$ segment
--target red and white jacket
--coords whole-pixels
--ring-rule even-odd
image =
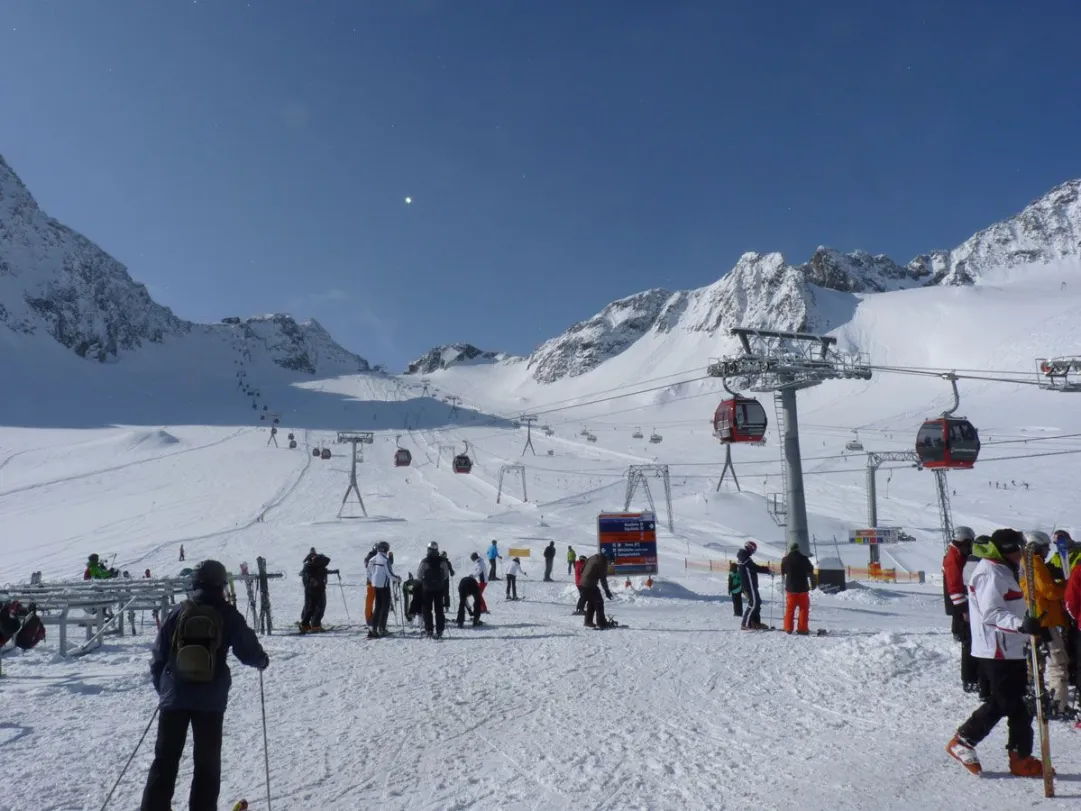
[[[985,558],[980,561],[974,572],[968,589],[969,597],[968,607],[972,639],[971,654],[975,658],[1016,660],[1025,658],[1025,647],[1028,637],[1019,631],[1026,612],[1026,604],[1022,590],[1010,566],[1004,562]]]
[[[1075,566],[1071,572],[1065,593],[1064,599],[1066,610],[1073,619],[1075,623],[1081,622],[1081,566]]]
[[[964,579],[964,570],[967,557],[956,544],[951,543],[943,560],[943,572],[946,596],[949,601],[947,613],[951,614],[958,611],[963,612],[967,610],[967,591]]]

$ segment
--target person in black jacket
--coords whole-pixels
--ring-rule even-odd
[[[429,545],[426,555],[419,565],[417,576],[422,588],[422,609],[425,632],[428,637],[433,637],[433,608],[435,616],[434,629],[436,638],[442,638],[445,626],[443,595],[450,576],[445,561],[439,554],[438,544],[433,541]]]
[[[459,600],[456,622],[458,628],[463,628],[466,612],[472,617],[472,625],[476,627],[484,624],[480,619],[482,612],[482,597],[480,587],[474,576],[468,575],[460,580],[458,588]],[[473,606],[471,610],[466,601],[470,596],[473,600]]]
[[[589,557],[583,567],[580,586],[581,593],[585,600],[586,615],[583,626],[600,630],[608,629],[609,625],[605,615],[604,602],[601,596],[601,586],[608,601],[613,599],[607,581],[608,570],[613,560],[605,553],[599,553]]]
[[[741,630],[769,630],[761,621],[761,599],[758,587],[758,573],[773,575],[769,567],[762,566],[753,561],[752,557],[757,549],[757,544],[753,541],[747,541],[744,546],[737,554],[737,563],[743,591],[747,599],[742,620]]]
[[[545,562],[545,571],[543,579],[546,582],[552,582],[552,572],[554,564],[554,560],[556,553],[556,549],[554,541],[551,541],[544,551],[543,554]]]
[[[798,631],[799,635],[809,635],[809,594],[813,572],[813,566],[809,558],[800,551],[798,541],[792,541],[789,546],[789,553],[781,560],[781,573],[783,577],[786,595],[786,604],[783,627],[786,633],[790,634],[794,631],[795,613],[799,608]]]
[[[301,631],[322,630],[321,621],[326,609],[326,592],[328,577],[333,572],[327,568],[331,559],[328,556],[318,553],[313,546],[304,560],[301,574],[305,597],[300,625]]]
[[[450,578],[455,577],[455,571],[447,555],[447,551],[443,551],[439,554],[447,567],[448,575],[444,588],[443,598],[444,612],[449,611],[451,607]]]
[[[189,797],[190,809],[216,809],[220,787],[222,735],[231,677],[226,658],[230,648],[243,664],[263,670],[269,665],[269,658],[239,612],[225,600],[226,569],[219,561],[207,560],[199,564],[192,577],[194,596],[177,607],[162,625],[153,648],[151,666],[152,683],[159,696],[159,717],[154,759],[149,771],[139,811],[169,811],[189,725],[192,729],[194,770]]]

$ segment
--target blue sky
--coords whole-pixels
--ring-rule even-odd
[[[435,344],[459,341],[522,354],[613,300],[650,287],[689,288],[715,281],[747,250],[781,250],[792,261],[804,261],[818,244],[887,253],[902,263],[918,252],[950,247],[1067,179],[1081,176],[1081,57],[1076,42],[1081,6],[1073,0],[956,2],[587,0],[162,0],[0,0],[0,149],[47,211],[104,246],[180,316],[201,320],[276,311],[315,316],[352,350],[396,369]]]

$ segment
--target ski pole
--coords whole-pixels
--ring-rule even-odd
[[[348,607],[347,601],[344,592],[344,587],[340,576],[340,572],[336,573],[338,579],[344,606],[347,615],[347,619],[351,622],[351,616]]]
[[[770,572],[771,580],[771,590],[770,613],[770,628],[773,629],[775,594],[775,577],[771,568]]]
[[[122,780],[129,766],[140,748],[158,714],[160,707],[156,706],[149,721],[140,738],[135,749],[129,757],[116,781],[112,787],[101,807],[100,811],[105,811],[116,789]]]
[[[270,778],[268,750],[264,684],[263,671],[259,670],[260,688],[260,693],[264,747],[264,760],[266,780],[267,805],[268,811],[271,809]]]

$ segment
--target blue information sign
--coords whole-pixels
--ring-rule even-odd
[[[599,551],[614,556],[614,563],[610,568],[610,573],[620,575],[658,574],[658,563],[656,539],[656,517],[653,512],[637,513],[601,513],[598,517],[598,537]]]

